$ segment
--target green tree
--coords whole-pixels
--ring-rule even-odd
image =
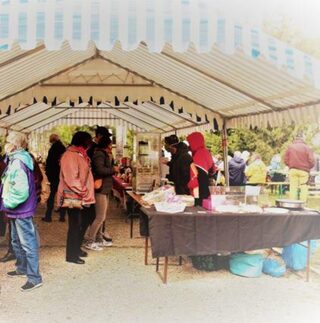
[[[136,133],[132,130],[130,128],[127,132],[127,144],[125,148],[127,149],[128,156],[132,159],[133,158],[133,154],[134,146],[133,148],[134,140],[134,133]]]
[[[93,136],[95,135],[94,132],[94,127],[86,125],[81,126],[71,125],[60,125],[53,127],[51,130],[46,132],[46,133],[48,137],[53,133],[57,133],[60,137],[60,138],[64,145],[69,145],[71,142],[73,135],[78,131],[85,131],[89,133]]]

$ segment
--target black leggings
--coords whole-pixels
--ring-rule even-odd
[[[80,240],[80,236],[81,214],[81,210],[79,209],[67,209],[68,217],[68,231],[67,235],[66,256],[66,260],[69,261],[74,261],[78,259],[79,259],[81,242]]]

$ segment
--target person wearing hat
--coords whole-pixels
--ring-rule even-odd
[[[303,134],[299,133],[296,137],[294,141],[288,148],[285,153],[284,160],[285,164],[289,167],[290,199],[299,199],[306,202],[308,195],[308,184],[310,170],[314,167],[315,161],[314,154],[310,147],[306,145],[304,141]]]
[[[93,141],[90,147],[87,151],[87,154],[92,161],[92,159],[93,155],[95,150],[96,149],[101,138],[106,137],[111,139],[112,135],[106,127],[101,126],[97,126],[95,130],[95,138],[93,138]]]
[[[175,135],[171,135],[164,138],[165,148],[172,156],[171,161],[167,162],[167,164],[169,167],[169,172],[168,179],[174,183],[176,194],[184,194],[191,195],[188,187],[188,183],[190,179],[190,165],[192,162],[192,158],[188,151],[188,146],[184,143],[179,141],[178,137]]]
[[[95,130],[95,136],[88,150],[87,151],[87,155],[90,159],[93,165],[93,158],[95,151],[99,148],[99,144],[102,138],[112,141],[112,135],[106,127],[101,126],[97,126]],[[85,234],[87,231],[88,227],[92,225],[96,217],[96,212],[94,203],[84,210],[82,220],[80,231],[80,239],[82,243],[84,240]],[[110,247],[112,244],[112,239],[106,231],[105,228],[105,224],[103,224],[103,230],[102,228],[103,235],[103,239]]]

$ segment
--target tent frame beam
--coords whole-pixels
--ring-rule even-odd
[[[16,92],[6,96],[0,99],[0,103],[16,95],[32,88],[40,84],[40,85],[44,82],[52,78],[68,71],[82,64],[86,63],[86,62],[94,59],[96,57],[93,55],[71,66],[49,76],[39,81]]]
[[[150,123],[142,119],[135,116],[134,118],[143,123],[148,125],[152,127],[154,127],[154,129],[160,130],[161,133],[163,133],[163,129],[156,127]],[[130,118],[134,117],[133,116],[123,111],[120,112],[126,115]],[[105,103],[105,104],[109,105],[106,103]]]
[[[183,65],[219,83],[224,85],[229,88],[245,96],[269,108],[273,111],[280,112],[284,110],[297,108],[301,108],[313,105],[320,104],[320,100],[311,101],[299,104],[296,104],[284,107],[276,106],[267,102],[266,101],[247,92],[233,85],[202,70],[186,62],[163,51],[162,50],[161,54]],[[236,118],[246,116],[260,114],[254,112],[253,113],[245,114],[237,116]],[[231,116],[224,116],[229,119],[234,117]],[[263,113],[269,113],[264,111]]]
[[[172,111],[165,109],[164,111],[167,113],[169,113],[178,117],[189,122],[195,124],[193,125],[198,125],[196,121],[195,123],[195,121],[191,119],[193,118],[188,118],[184,116],[183,116],[180,114],[173,111]],[[156,107],[163,109],[160,105],[151,101],[147,101],[147,103],[155,106]]]
[[[210,122],[205,122],[201,123],[198,123],[200,124],[186,126],[180,127],[175,129],[175,133],[177,133],[177,131],[182,130],[193,128],[200,126],[204,126],[205,125],[210,124]],[[169,130],[162,133],[166,134],[164,133],[169,133],[173,131],[174,130]]]
[[[25,127],[21,130],[25,131],[31,127],[32,127],[38,124],[39,123],[40,123],[46,120],[47,117],[44,117],[46,118],[37,121],[37,122],[27,126],[28,127]],[[57,113],[55,116],[66,111],[68,109],[63,110],[58,112]],[[51,122],[46,123],[48,124]],[[43,125],[44,126],[47,124]]]
[[[154,87],[154,85],[152,84],[126,84],[112,83],[108,84],[98,83],[86,83],[88,84],[82,83],[41,83],[40,86],[43,87],[89,87]]]
[[[277,107],[273,106],[273,105],[266,102],[262,99],[255,96],[235,86],[230,83],[225,81],[206,72],[186,62],[163,51],[162,50],[161,54],[178,63],[211,79],[227,87],[228,88],[233,90],[265,106],[272,110],[277,110]]]
[[[214,110],[184,95],[163,85],[140,74],[118,63],[117,63],[110,59],[100,55],[99,58],[100,58],[125,70],[135,75],[140,77],[149,82],[150,82],[154,85],[155,85],[176,95],[179,97],[183,98],[188,101],[210,112],[210,113],[214,113],[218,115],[222,118],[227,117],[222,113]]]
[[[122,103],[125,105],[129,108],[140,113],[144,113],[144,114],[161,123],[162,123],[167,126],[171,127],[174,131],[178,129],[172,125],[171,124],[157,118],[153,115],[145,112],[140,111],[139,109],[132,106],[133,105],[129,105],[126,103]]]

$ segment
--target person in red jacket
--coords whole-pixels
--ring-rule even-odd
[[[285,153],[284,160],[285,164],[289,167],[290,199],[299,199],[306,202],[308,195],[308,186],[309,174],[310,170],[314,167],[315,161],[314,154],[310,147],[305,144],[302,134],[298,134],[295,139],[293,143],[290,145]]]
[[[209,185],[209,174],[213,174],[217,171],[211,155],[209,151],[205,147],[205,143],[204,136],[199,132],[194,132],[187,136],[187,140],[189,144],[189,148],[192,153],[192,162],[190,165],[190,180],[188,184],[191,193],[195,199],[195,205],[202,205],[202,201],[210,196]]]

